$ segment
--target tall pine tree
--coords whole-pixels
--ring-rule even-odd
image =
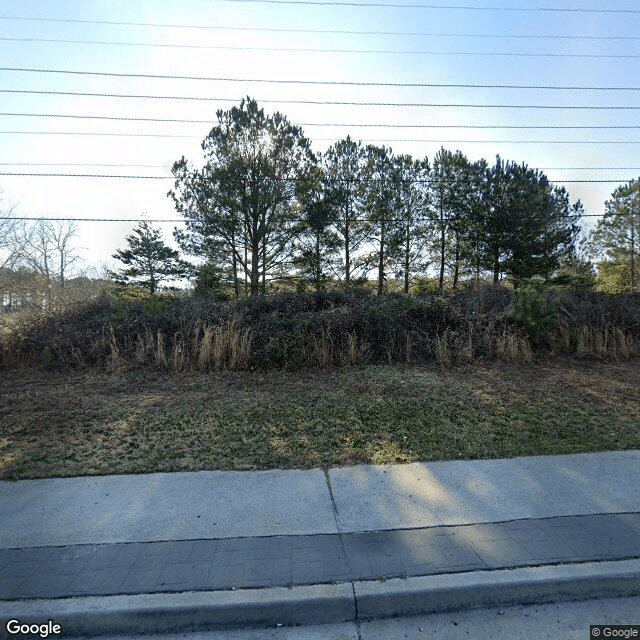
[[[599,272],[606,273],[608,280],[612,282],[616,281],[616,273],[618,283],[616,287],[623,291],[633,292],[640,290],[640,261],[639,257],[640,231],[640,180],[633,180],[625,185],[620,186],[612,193],[612,199],[605,203],[605,213],[598,223],[593,235],[593,242],[607,256],[606,264],[599,267]]]

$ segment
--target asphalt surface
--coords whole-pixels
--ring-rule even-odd
[[[5,620],[60,620],[66,635],[156,632],[250,625],[328,623],[506,604],[640,594],[640,450],[576,455],[341,468],[323,471],[205,472],[32,480],[0,483],[0,501],[3,517],[0,535],[0,637],[6,637]]]

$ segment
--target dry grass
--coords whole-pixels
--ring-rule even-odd
[[[205,326],[200,341],[196,333],[195,342],[196,346],[194,350],[197,355],[197,364],[200,369],[211,367],[215,369],[243,369],[248,367],[251,351],[252,333],[250,329],[240,330],[238,318],[234,317],[224,325],[216,327]]]
[[[252,369],[295,369],[367,364],[408,364],[449,366],[490,359],[512,362],[528,362],[552,354],[569,354],[588,359],[625,359],[640,356],[640,295],[616,296],[548,291],[553,317],[538,318],[535,312],[515,311],[512,292],[505,287],[485,285],[468,290],[439,295],[407,296],[393,293],[375,297],[361,290],[327,292],[323,294],[280,294],[228,302],[137,293],[133,298],[123,293],[89,300],[58,312],[29,317],[12,317],[8,325],[0,316],[0,367],[95,367],[118,373],[128,368],[160,367],[167,371],[239,370]]]
[[[496,338],[496,351],[498,359],[510,362],[523,362],[530,363],[533,359],[533,352],[530,344],[527,339],[515,334],[509,334],[504,332]]]
[[[576,348],[576,354],[580,357],[603,359],[626,359],[640,354],[640,344],[627,332],[618,327],[608,326],[597,328],[584,325],[581,329]]]
[[[502,362],[443,367],[437,364],[427,367],[371,365],[296,372],[211,371],[199,372],[122,371],[106,375],[92,369],[64,373],[52,371],[5,372],[0,383],[0,474],[4,479],[208,469],[324,468],[350,464],[486,458],[640,448],[640,361],[607,362],[557,358],[529,364]],[[215,331],[202,326],[197,344],[207,362],[217,353],[220,366],[232,366],[227,346],[216,345]],[[145,346],[145,358],[156,358],[157,334]],[[171,366],[182,366],[178,349],[167,353]],[[363,345],[352,339],[352,358],[362,358]],[[194,349],[193,334],[174,343]]]

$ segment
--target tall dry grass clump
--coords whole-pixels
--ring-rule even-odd
[[[437,337],[435,340],[435,357],[437,362],[442,365],[447,366],[451,365],[452,359],[451,354],[451,350],[445,338],[443,337]]]
[[[323,368],[333,364],[335,357],[335,346],[331,337],[327,331],[323,329],[319,336],[313,336],[313,356],[316,363]]]
[[[199,370],[211,367],[215,369],[243,369],[248,367],[251,355],[252,333],[251,329],[241,329],[239,319],[234,316],[225,323],[216,327],[208,325],[204,327],[203,334],[198,346],[196,363]]]
[[[496,354],[499,359],[510,362],[532,362],[533,358],[533,352],[530,344],[528,340],[516,334],[504,331],[502,334],[496,337]]]
[[[600,327],[592,327],[585,325],[581,327],[576,349],[576,355],[583,358],[608,359],[629,358],[640,354],[640,345],[634,337],[619,327],[606,326]]]

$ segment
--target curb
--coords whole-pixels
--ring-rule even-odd
[[[481,571],[410,578],[405,580],[394,579],[383,582],[370,582],[354,583],[359,618],[400,616],[405,616],[506,605],[534,604],[549,601],[585,600],[595,598],[640,595],[640,560],[630,560],[530,567],[489,571]]]
[[[640,560],[630,560],[530,567],[503,570],[470,572],[378,581],[224,591],[170,593],[0,602],[0,638],[11,638],[6,629],[7,620],[17,619],[24,623],[45,623],[50,619],[61,626],[63,637],[148,634],[281,625],[311,625],[357,621],[358,619],[416,615],[493,606],[527,604],[556,601],[640,595]]]

